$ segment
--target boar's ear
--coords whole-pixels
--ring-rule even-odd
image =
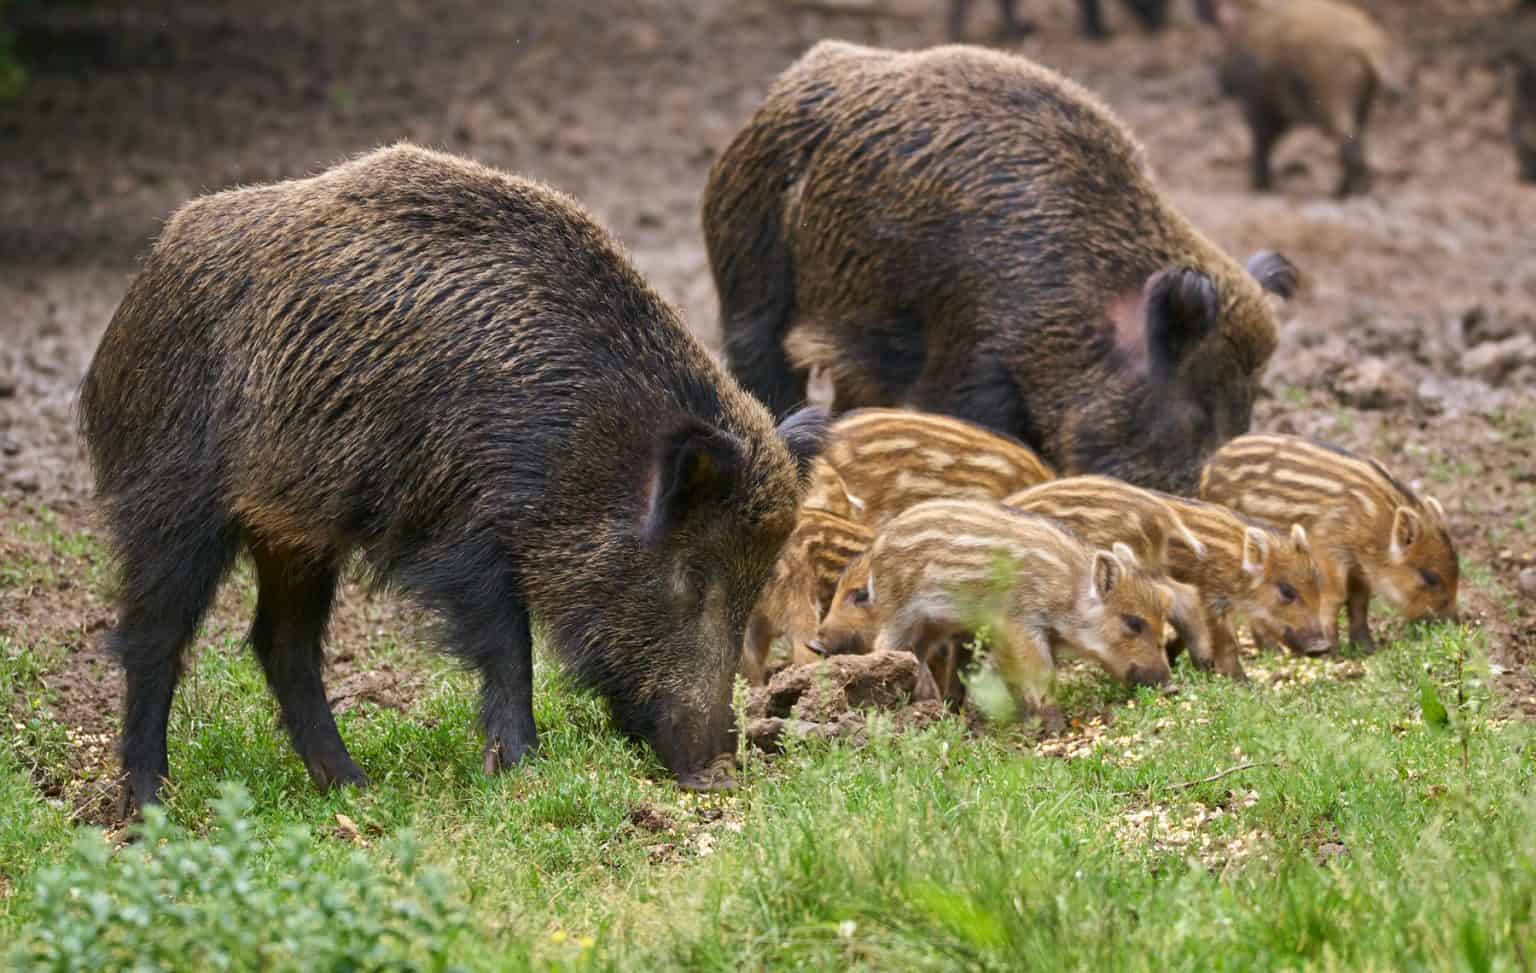
[[[1093,563],[1093,584],[1092,591],[1099,600],[1108,597],[1120,580],[1125,568],[1115,554],[1102,550],[1095,551]]]
[[[1293,296],[1299,283],[1300,274],[1298,268],[1285,257],[1274,251],[1261,250],[1253,254],[1247,262],[1246,268],[1264,290],[1287,300]]]
[[[1200,271],[1188,268],[1169,268],[1155,274],[1146,284],[1145,311],[1146,349],[1152,376],[1161,381],[1174,372],[1185,355],[1216,326],[1219,314],[1219,301],[1215,285],[1209,277]]]
[[[734,485],[742,451],[741,443],[734,437],[697,419],[690,419],[659,440],[648,476],[647,507],[642,532],[648,540],[659,541],[691,511],[702,504],[728,496]]]
[[[802,480],[809,476],[813,463],[822,450],[827,435],[828,412],[820,407],[804,407],[790,414],[779,423],[777,430],[780,437],[796,461]]]
[[[1262,577],[1267,567],[1270,555],[1269,540],[1264,531],[1256,527],[1247,527],[1244,532],[1242,551],[1242,568],[1246,573],[1255,578]]]
[[[1423,529],[1421,518],[1415,511],[1405,506],[1398,506],[1395,511],[1391,530],[1389,554],[1393,563],[1399,563],[1405,558],[1407,551],[1419,538]]]

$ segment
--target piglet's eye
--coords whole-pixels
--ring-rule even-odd
[[[1298,593],[1290,584],[1283,582],[1279,582],[1277,588],[1282,602],[1286,604],[1293,604],[1298,598]]]
[[[1123,615],[1123,622],[1127,630],[1133,635],[1141,635],[1145,629],[1146,625],[1145,621],[1142,617],[1133,615]]]
[[[1439,574],[1431,570],[1421,570],[1419,573],[1422,581],[1425,586],[1432,589],[1440,587],[1443,582]]]
[[[849,601],[855,605],[866,605],[869,601],[869,594],[866,587],[859,587],[849,594]]]

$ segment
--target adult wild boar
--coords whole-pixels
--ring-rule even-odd
[[[1264,292],[1290,293],[1295,269],[1275,253],[1255,254],[1246,271],[1193,228],[1159,192],[1138,142],[1097,99],[1075,83],[1022,58],[961,45],[904,54],[824,41],[787,70],[711,170],[703,208],[706,243],[720,298],[726,357],[740,381],[780,415],[804,399],[809,370],[823,366],[834,381],[836,409],[893,404],[952,414],[1016,436],[1065,473],[1098,472],[1181,493],[1193,491],[1201,459],[1225,440],[1246,431],[1260,374],[1276,345],[1276,327]]]
[[[295,748],[319,786],[365,781],[340,738],[322,684],[322,637],[342,565],[357,550],[376,573],[443,616],[447,648],[480,671],[486,772],[505,768],[535,749],[530,618],[540,617],[554,650],[580,681],[605,694],[619,728],[648,741],[686,787],[720,784],[711,763],[730,746],[730,691],[747,618],[791,529],[821,419],[802,413],[780,424],[717,367],[606,234],[570,199],[538,184],[449,156],[402,145],[368,154],[311,178],[219,193],[189,202],[172,216],[107,329],[83,385],[80,417],[121,568],[120,616],[110,641],[126,669],[127,693],[121,743],[129,811],[155,799],[167,766],[167,720],[184,650],[240,549],[251,552],[259,590],[251,638]]]

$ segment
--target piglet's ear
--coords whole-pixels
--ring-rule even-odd
[[[1161,380],[1171,375],[1191,349],[1217,326],[1219,315],[1219,299],[1214,282],[1202,272],[1188,268],[1168,268],[1150,277],[1145,288],[1145,330],[1148,361],[1153,378]]]
[[[1245,573],[1255,578],[1261,578],[1268,567],[1270,556],[1269,539],[1263,530],[1252,526],[1245,528],[1242,549],[1242,567]]]
[[[736,481],[743,450],[741,442],[733,436],[704,422],[690,418],[658,440],[647,481],[646,504],[642,533],[649,541],[660,541],[694,509],[729,496]]]
[[[782,420],[777,427],[778,434],[796,461],[802,479],[807,478],[826,441],[828,422],[828,411],[820,407],[806,407],[795,411]]]
[[[1406,559],[1408,550],[1417,542],[1423,531],[1422,520],[1416,512],[1407,506],[1398,506],[1394,512],[1389,549],[1389,556],[1394,563],[1400,563]]]
[[[1093,572],[1093,591],[1099,600],[1107,598],[1121,579],[1125,568],[1115,554],[1101,550],[1095,552],[1092,568]]]
[[[1303,556],[1311,556],[1311,551],[1309,539],[1305,528],[1300,524],[1293,524],[1290,535],[1293,546],[1297,553]]]
[[[1297,267],[1281,254],[1273,251],[1261,250],[1251,256],[1246,265],[1247,272],[1253,276],[1263,289],[1284,299],[1288,299],[1293,296],[1299,283],[1300,273]]]

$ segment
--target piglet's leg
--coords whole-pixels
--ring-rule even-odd
[[[993,654],[999,671],[1021,709],[1039,717],[1046,734],[1057,734],[1066,728],[1066,722],[1061,710],[1052,699],[1055,671],[1050,644],[1044,633],[1009,620],[996,630]]]
[[[1364,578],[1357,573],[1351,573],[1348,582],[1346,605],[1349,625],[1349,639],[1363,654],[1374,654],[1377,648],[1370,630],[1368,615],[1371,590]]]

